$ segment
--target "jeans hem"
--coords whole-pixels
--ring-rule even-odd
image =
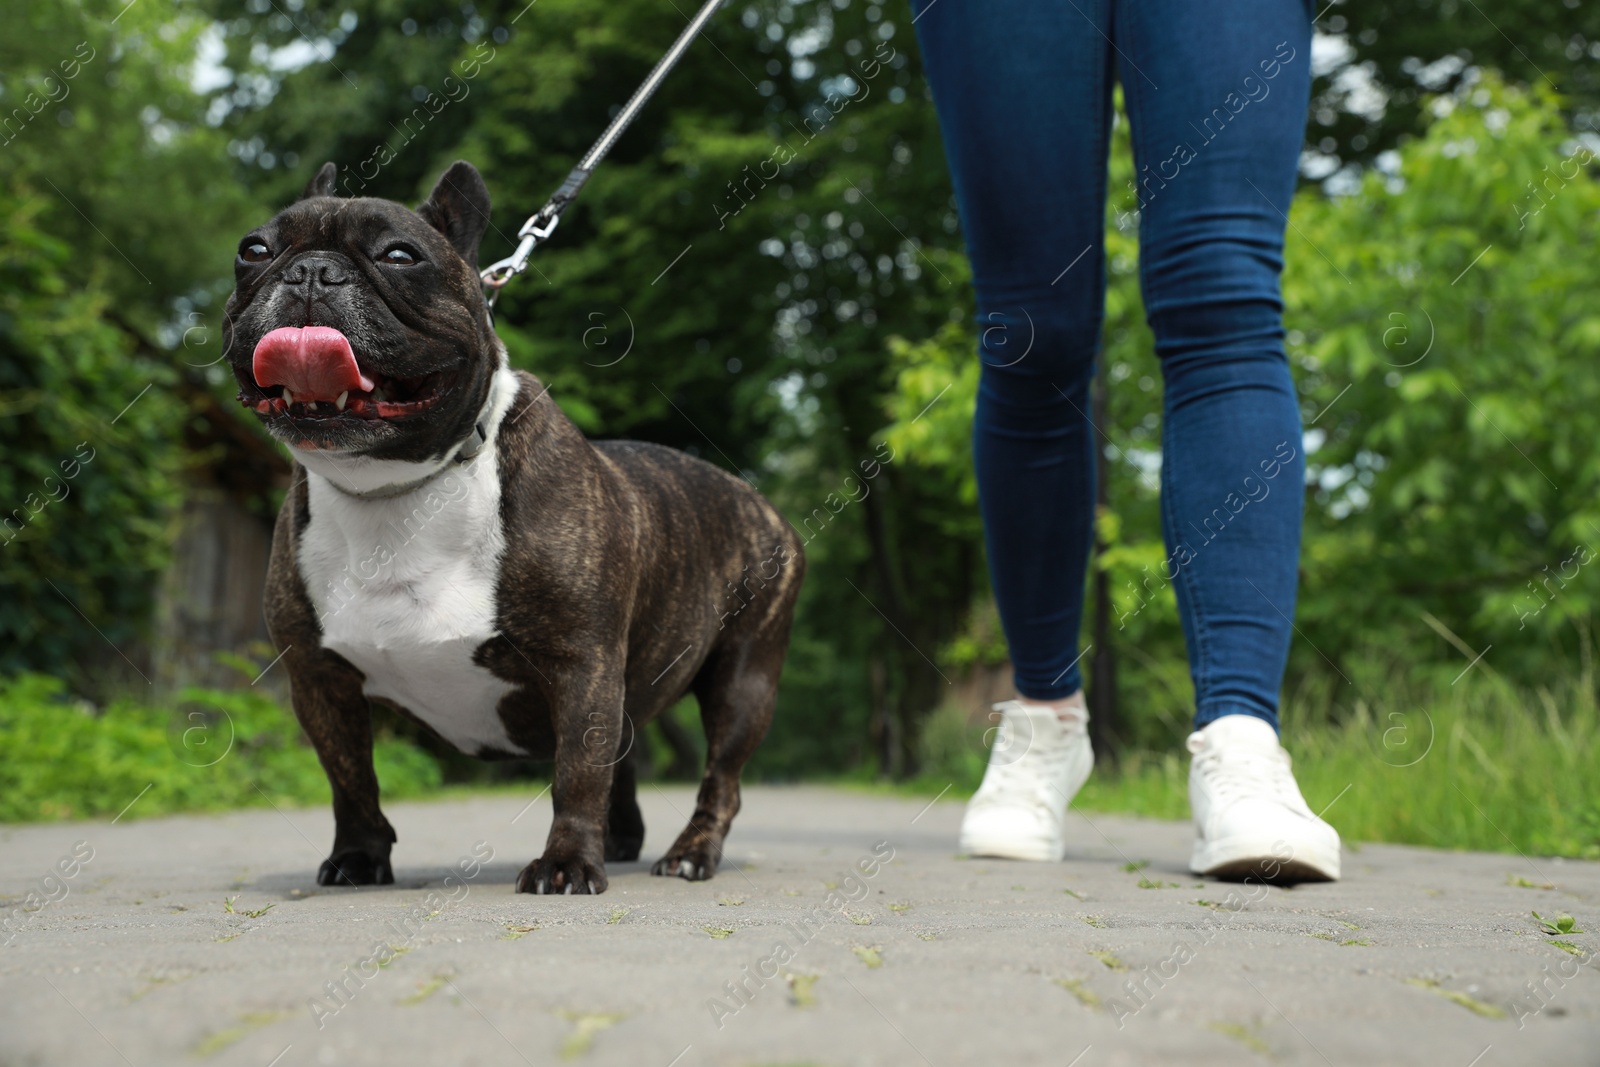
[[[1082,687],[1081,681],[1075,681],[1069,685],[1058,684],[1035,687],[1014,680],[1018,695],[1023,698],[1038,702],[1051,702],[1065,699],[1081,691]]]
[[[1193,722],[1193,729],[1197,731],[1226,716],[1239,714],[1252,716],[1268,723],[1276,731],[1281,732],[1277,713],[1240,705],[1229,705],[1223,707],[1196,711]]]

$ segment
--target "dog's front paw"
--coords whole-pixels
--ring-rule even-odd
[[[652,874],[660,876],[678,876],[690,881],[709,880],[715,873],[718,861],[711,848],[703,844],[686,848],[677,846],[653,865]]]
[[[347,851],[335,854],[322,864],[317,875],[317,884],[321,886],[356,886],[393,884],[394,878],[388,857],[375,858],[362,851]]]
[[[608,881],[603,863],[591,861],[578,854],[565,854],[548,852],[527,865],[519,875],[516,885],[517,892],[540,894],[600,894],[608,888]]]

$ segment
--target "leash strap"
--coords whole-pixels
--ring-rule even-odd
[[[481,276],[491,308],[498,292],[512,277],[526,269],[531,254],[537,245],[548,239],[556,228],[561,215],[578,195],[594,169],[648,101],[722,3],[722,0],[707,0],[608,126],[542,208],[526,220],[518,231],[519,244],[513,254],[483,269]]]

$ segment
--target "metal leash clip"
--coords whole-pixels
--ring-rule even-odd
[[[511,255],[488,266],[480,274],[482,283],[485,287],[496,291],[505,285],[512,277],[526,269],[532,252],[538,244],[549,238],[558,225],[560,217],[553,205],[548,205],[539,212],[527,219],[518,232],[519,244]]]
[[[519,243],[513,254],[480,271],[481,282],[486,289],[491,316],[494,300],[501,288],[513,277],[526,269],[533,250],[553,233],[559,221],[560,214],[576,197],[592,171],[639,112],[719,7],[723,0],[707,0],[704,4],[578,164],[545,206],[526,220],[518,232]]]

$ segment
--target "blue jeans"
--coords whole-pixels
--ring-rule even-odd
[[[1252,714],[1275,726],[1294,609],[1305,473],[1297,398],[1284,351],[1280,284],[1284,233],[1302,142],[1310,82],[1310,10],[1296,0],[913,0],[914,21],[941,124],[974,276],[982,365],[973,443],[992,582],[1022,695],[1058,699],[1079,690],[1079,635],[1094,510],[1094,448],[1089,392],[1102,325],[1107,151],[1114,75],[1125,88],[1140,199],[1140,282],[1164,380],[1161,516],[1168,559],[1141,592],[1170,581],[1176,593],[1196,694],[1196,728],[1227,714]]]

